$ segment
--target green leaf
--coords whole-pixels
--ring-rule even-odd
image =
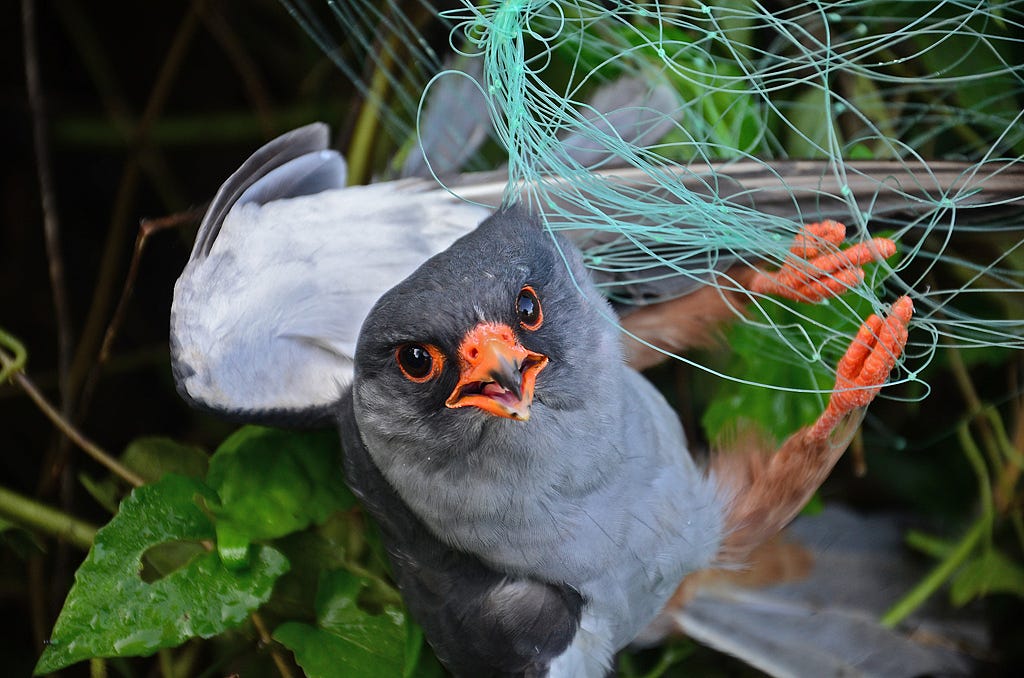
[[[774,330],[746,324],[737,324],[727,329],[727,341],[731,349],[730,362],[726,372],[741,375],[754,384],[722,383],[702,417],[702,423],[710,438],[717,441],[743,431],[744,427],[754,424],[754,430],[762,431],[778,441],[816,419],[823,410],[827,396],[815,393],[786,393],[760,384],[793,389],[829,389],[834,380],[823,361],[795,364],[793,351]],[[836,327],[841,320],[840,315],[828,305],[803,305],[798,313],[790,309],[790,302],[783,301],[776,307],[765,305],[769,315],[764,326],[777,329],[790,341],[799,341],[803,335],[808,339],[798,347],[806,355],[812,354],[824,339],[818,327],[801,316],[811,318],[826,326]],[[856,328],[850,324],[851,339]]]
[[[157,436],[139,437],[130,442],[121,456],[121,461],[130,469],[134,471],[148,483],[154,483],[168,473],[172,473],[197,478],[203,478],[207,471],[209,460],[208,454],[200,448],[180,443],[172,439]],[[118,504],[124,493],[123,483],[110,474],[98,479],[81,472],[77,478],[89,494],[104,508],[112,514],[116,513]]]
[[[119,500],[122,490],[112,476],[108,476],[100,480],[96,480],[84,472],[78,474],[78,479],[88,494],[101,506],[111,514],[116,514]]]
[[[953,604],[960,607],[973,599],[992,593],[1006,593],[1024,597],[1024,569],[1000,552],[990,548],[986,550],[976,558],[966,563],[953,579],[950,593]]]
[[[321,572],[347,567],[350,562],[366,567],[369,559],[368,547],[363,536],[367,519],[358,510],[333,513],[322,525],[295,533],[274,541],[274,545],[292,562],[292,569],[277,582],[273,595],[263,608],[284,619],[295,618],[314,618],[316,598]],[[393,599],[401,600],[397,590],[391,589]],[[374,575],[384,578],[383,570]]]
[[[42,538],[35,533],[0,516],[0,544],[16,553],[19,558],[26,560],[31,557],[46,553],[46,545]]]
[[[122,460],[126,466],[136,472],[149,483],[155,482],[169,472],[190,477],[201,478],[206,475],[209,462],[209,455],[199,447],[184,444],[169,438],[157,436],[139,437],[129,443],[122,456]]]
[[[275,580],[289,568],[282,554],[267,546],[256,547],[250,568],[239,573],[226,569],[215,552],[205,552],[164,578],[147,584],[140,576],[142,554],[159,543],[210,540],[214,532],[211,521],[194,500],[198,496],[210,501],[215,499],[214,493],[200,481],[171,474],[156,484],[135,489],[123,502],[118,513],[97,535],[93,546],[81,567],[55,626],[52,637],[35,670],[37,674],[48,673],[86,658],[147,655],[161,648],[175,646],[192,637],[210,637],[239,624],[270,595]]]
[[[956,546],[954,542],[936,537],[918,530],[909,530],[905,537],[907,545],[916,550],[922,553],[938,560],[944,559],[952,553]]]
[[[356,501],[343,481],[337,435],[334,431],[292,432],[247,425],[221,444],[211,461],[206,482],[218,493],[219,501],[208,502],[208,507],[215,516],[219,550],[229,566],[245,566],[249,546],[252,541],[277,538],[324,521],[332,512],[352,507]]]
[[[343,569],[327,573],[322,576],[317,597],[317,626],[296,622],[288,622],[279,626],[273,635],[274,639],[291,649],[299,664],[310,678],[342,675],[351,678],[403,675],[406,634],[406,620],[403,612],[392,606],[385,606],[376,614],[361,607],[361,594],[370,582]]]

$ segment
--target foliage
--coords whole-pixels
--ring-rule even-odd
[[[204,480],[171,474],[133,491],[121,504],[116,517],[98,532],[35,671],[44,674],[87,658],[145,656],[195,637],[208,638],[240,626],[261,606],[286,609],[295,619],[278,624],[273,638],[295,652],[296,659],[310,676],[332,676],[343,666],[347,676],[413,674],[419,664],[422,637],[406,619],[396,590],[384,580],[380,565],[346,559],[346,548],[373,560],[373,553],[366,548],[357,522],[342,527],[347,546],[330,540],[329,517],[352,510],[355,503],[337,470],[340,451],[333,431],[298,433],[248,426],[229,437],[213,454]],[[292,604],[272,598],[274,587],[290,570],[289,556],[301,558],[301,567],[317,577],[280,590],[278,596],[291,599]],[[302,608],[294,599],[312,599],[315,624],[305,623]],[[310,539],[330,542],[323,548],[310,547]],[[138,445],[132,445],[123,456],[137,456]]]

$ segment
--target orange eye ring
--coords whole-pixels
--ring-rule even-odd
[[[521,327],[526,330],[531,331],[539,329],[543,322],[543,313],[540,301],[538,296],[534,289],[529,285],[525,285],[521,290],[516,300],[515,307],[516,313]]]
[[[400,370],[405,378],[415,383],[426,383],[439,375],[444,365],[444,356],[440,349],[431,344],[407,343],[398,346],[395,351],[395,360]]]

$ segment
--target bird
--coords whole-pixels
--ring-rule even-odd
[[[645,303],[644,281],[625,281],[635,289],[609,305],[580,261],[579,249],[588,245],[572,231],[555,236],[524,206],[498,211],[462,201],[420,178],[346,188],[344,159],[327,147],[327,127],[316,123],[287,133],[256,152],[226,181],[209,207],[175,291],[171,317],[172,368],[180,394],[194,406],[234,420],[291,426],[337,425],[343,439],[345,476],[387,535],[394,571],[408,605],[440,657],[456,674],[603,675],[615,654],[688,576],[689,567],[744,563],[748,553],[790,520],[838,460],[864,409],[892,369],[903,345],[913,305],[908,297],[895,301],[888,315],[869,316],[837,368],[837,388],[819,421],[776,446],[753,435],[701,465],[688,452],[676,416],[636,371],[714,339],[716,326],[740,316],[753,295],[777,295],[814,302],[858,283],[860,265],[891,254],[892,243],[881,237],[841,250],[845,229],[829,218],[806,226],[783,267],[770,271],[736,263],[724,272],[736,285],[668,289],[668,301]],[[535,308],[542,324],[522,342],[530,380],[506,374],[493,385],[470,386],[456,397],[453,383],[431,417],[405,417],[409,433],[426,431],[438,417],[468,415],[521,432],[544,426],[546,403],[586,405],[579,398],[605,387],[645,415],[619,421],[648,421],[664,445],[647,452],[674,465],[668,474],[708,500],[708,510],[683,563],[659,565],[665,581],[637,597],[621,618],[603,619],[594,581],[553,576],[557,564],[517,565],[513,555],[471,546],[474,537],[491,545],[497,537],[487,532],[461,537],[430,528],[430,515],[388,477],[383,463],[401,452],[365,439],[399,414],[374,400],[356,397],[365,372],[357,347],[394,331],[414,331],[409,322],[393,327],[379,309],[402,300],[441,323],[501,301],[474,294],[491,287],[467,285],[471,271],[484,272],[488,251],[511,257],[512,241],[546,262],[544,282],[566,293],[570,324],[540,282],[513,289],[503,309]],[[396,345],[387,356],[405,388],[429,359],[425,384],[452,379],[461,340],[473,329],[452,322],[445,354],[425,323],[423,336],[403,339],[402,360],[411,361],[403,375]],[[589,356],[529,343],[561,326],[582,340],[601,340],[599,353]],[[479,198],[501,194],[501,180],[463,176],[459,189]],[[858,166],[868,186],[873,172],[891,182],[899,167],[882,163],[880,167]],[[570,447],[591,453],[596,423],[576,424],[584,442]],[[822,174],[802,162],[790,167],[810,185],[820,185]],[[599,371],[571,380],[566,355]],[[509,602],[505,616],[494,617],[487,605],[496,600]],[[517,317],[505,320],[514,337],[527,334]],[[450,441],[461,429],[436,431],[437,440]],[[739,186],[758,181],[733,168]],[[648,342],[643,344],[619,333],[618,325]],[[436,258],[467,264],[445,269]],[[470,437],[495,427],[469,427]],[[689,503],[680,524],[694,519]],[[430,491],[444,498],[446,484]],[[412,280],[433,280],[421,289]],[[601,411],[598,424],[612,416]]]
[[[654,386],[624,362],[619,331],[605,319],[612,309],[591,280],[572,242],[546,232],[537,216],[519,205],[500,210],[384,294],[368,314],[357,339],[353,381],[339,405],[339,420],[347,482],[381,527],[395,577],[406,603],[443,663],[454,675],[601,676],[609,672],[613,656],[646,628],[687,575],[715,564],[734,562],[792,518],[835,463],[842,448],[829,438],[850,414],[865,406],[887,377],[906,340],[912,305],[906,296],[895,302],[888,317],[870,317],[839,367],[841,385],[820,420],[791,437],[775,455],[722,455],[705,471],[690,457],[680,420]]]

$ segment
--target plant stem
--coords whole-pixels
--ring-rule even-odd
[[[372,143],[381,118],[381,106],[388,87],[387,70],[391,63],[390,50],[380,49],[380,60],[371,79],[370,87],[359,115],[347,155],[348,167],[348,184],[363,183],[371,178],[371,163]]]
[[[200,24],[199,15],[205,0],[192,0],[170,46],[145,108],[132,135],[129,153],[116,195],[93,298],[72,364],[69,382],[71,396],[76,397],[87,380],[88,372],[99,368],[95,361],[106,324],[122,262],[124,246],[127,240],[124,235],[131,220],[130,215],[141,175],[139,160],[141,150],[145,147],[151,127],[162,111],[171,91],[191,42]],[[89,404],[80,400],[76,404],[78,417],[82,416]]]
[[[71,316],[67,298],[56,198],[50,160],[51,156],[48,134],[48,119],[38,58],[37,33],[35,14],[35,0],[22,0],[23,40],[27,94],[31,116],[36,162],[37,179],[39,184],[43,222],[43,228],[54,307],[58,349],[58,378],[64,411],[68,414],[71,408],[68,380],[72,353]]]
[[[259,636],[262,644],[267,647],[278,671],[282,678],[293,678],[292,671],[276,646],[266,626],[258,612],[252,612],[251,618]]]
[[[879,621],[884,627],[893,628],[911,614],[935,592],[969,556],[983,536],[988,533],[991,526],[991,517],[987,515],[978,520],[944,560],[937,566],[917,585],[887,611]]]
[[[64,540],[84,550],[88,550],[92,544],[97,528],[57,510],[16,493],[4,487],[0,487],[0,515],[20,526],[47,534],[56,538]]]
[[[13,356],[8,356],[0,349],[0,383],[6,382],[9,379],[16,373],[23,369],[27,359],[27,352],[22,343],[13,336],[0,328],[0,348],[8,350],[12,352]]]
[[[996,514],[993,500],[991,478],[981,452],[970,433],[969,424],[965,421],[958,427],[958,438],[965,454],[977,477],[979,496],[983,513],[991,522],[992,517]]]
[[[65,419],[47,400],[21,370],[16,354],[13,359],[0,349],[0,373],[16,382],[36,404],[43,413],[73,442],[98,462],[133,486],[138,487],[144,484],[144,480],[88,439]],[[0,343],[6,344],[12,338],[0,329]],[[23,365],[24,359],[19,362]]]
[[[168,648],[162,648],[158,653],[158,661],[160,668],[161,675],[165,678],[175,678],[176,674],[173,663],[173,656]]]
[[[982,443],[995,469],[1000,466],[996,440],[988,420],[983,414],[984,406],[974,386],[967,369],[958,350],[951,346],[946,346],[945,350],[949,359],[950,369],[958,385],[967,406],[967,413],[977,424]]]

